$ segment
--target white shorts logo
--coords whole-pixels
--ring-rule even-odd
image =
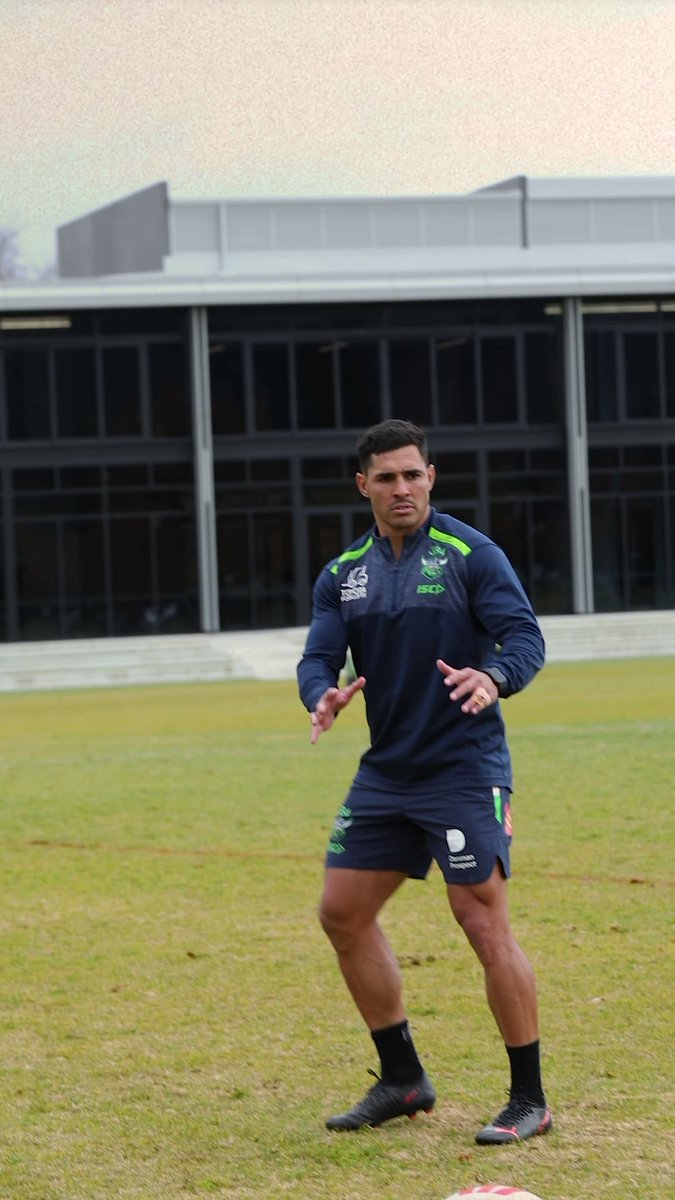
[[[446,832],[446,839],[449,851],[453,854],[458,854],[466,847],[466,838],[462,831],[458,829],[448,829]]]

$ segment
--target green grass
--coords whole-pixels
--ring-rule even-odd
[[[366,1090],[374,1056],[316,920],[324,845],[366,737],[360,698],[315,748],[309,745],[309,724],[291,683],[237,683],[13,695],[0,698],[1,927],[0,1018],[0,1200],[177,1200],[212,1195],[254,1200],[438,1200],[474,1182],[520,1183],[547,1200],[665,1200],[673,1179],[673,780],[675,776],[675,658],[659,660],[549,666],[527,691],[504,705],[517,777],[511,903],[514,926],[538,973],[545,1079],[557,1122],[552,1135],[516,1147],[478,1149],[472,1135],[501,1105],[507,1081],[505,1054],[486,1008],[479,966],[449,916],[440,874],[404,887],[383,916],[403,966],[408,1010],[417,1043],[440,1094],[435,1115],[345,1137],[324,1131],[323,1118]]]

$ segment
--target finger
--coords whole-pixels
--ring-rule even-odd
[[[365,677],[359,675],[359,677],[345,688],[344,688],[342,693],[345,699],[347,703],[357,691],[361,691],[365,687],[366,681]]]
[[[468,699],[462,706],[462,711],[475,716],[490,706],[492,702],[489,694],[486,689],[481,686],[477,686],[473,691]]]
[[[447,675],[455,669],[453,667],[446,663],[441,659],[436,659],[436,665],[439,670],[442,674]]]

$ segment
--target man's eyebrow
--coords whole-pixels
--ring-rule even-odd
[[[392,470],[380,470],[375,472],[375,477],[382,479],[389,478],[399,473]],[[422,474],[422,469],[417,467],[402,470],[400,473],[407,476]]]

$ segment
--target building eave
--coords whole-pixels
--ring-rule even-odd
[[[675,293],[675,262],[671,265],[629,270],[592,270],[568,269],[526,271],[400,272],[377,274],[237,278],[218,276],[187,278],[161,276],[13,284],[0,284],[0,311],[12,312],[44,310],[195,306],[349,302],[363,302],[526,298],[579,296],[666,295]]]

